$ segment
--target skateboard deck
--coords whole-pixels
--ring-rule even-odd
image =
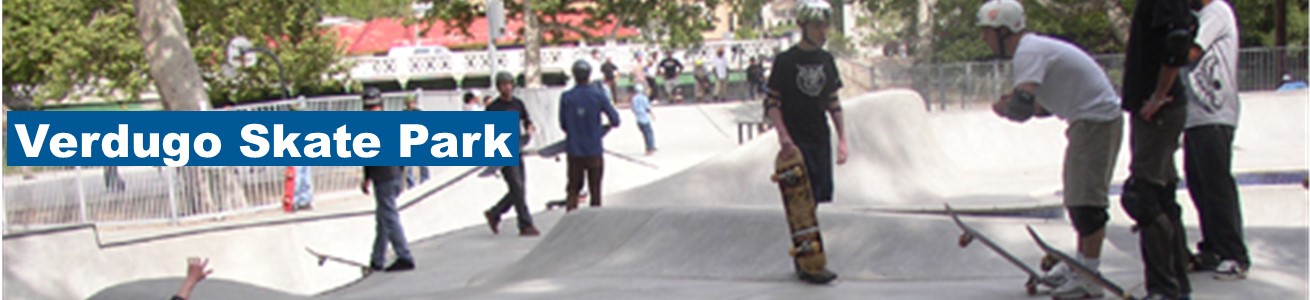
[[[1033,295],[1037,294],[1039,285],[1054,288],[1059,285],[1054,282],[1047,280],[1039,273],[1031,267],[1017,258],[1011,253],[998,245],[985,235],[963,222],[949,204],[944,204],[947,213],[958,227],[963,231],[959,239],[958,245],[962,248],[966,247],[975,240],[980,241],[986,247],[1026,273],[1029,277],[1024,285],[1028,294]]]
[[[305,250],[315,257],[319,266],[323,266],[326,262],[330,261],[359,268],[361,272],[361,277],[365,277],[371,275],[374,271],[366,264],[332,255],[322,253],[314,250],[306,246]]]
[[[813,197],[811,185],[807,176],[803,159],[798,149],[792,148],[794,154],[787,158],[780,152],[775,161],[775,172],[770,179],[778,184],[782,197],[784,208],[792,237],[792,247],[788,252],[793,258],[798,277],[803,281],[818,284],[825,284],[835,279],[838,275],[826,269],[826,258],[823,247],[822,238],[816,216],[816,203]]]
[[[1138,299],[1129,292],[1103,276],[1098,272],[1093,271],[1071,256],[1047,244],[1035,231],[1030,225],[1026,227],[1029,234],[1042,250],[1070,268],[1081,277],[1089,280],[1095,284],[1111,292],[1113,296],[1128,300],[1134,300]]]

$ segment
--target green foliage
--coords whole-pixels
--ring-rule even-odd
[[[32,98],[36,107],[67,98],[78,98],[84,95],[113,98],[119,94],[128,99],[136,99],[149,85],[140,39],[136,33],[136,23],[132,1],[94,0],[12,0],[3,2],[4,15],[3,56],[6,95],[14,94]]]
[[[142,92],[152,87],[131,0],[4,0],[4,69],[6,94],[31,97],[38,108],[48,101],[73,99],[85,94],[111,99],[138,100]],[[179,2],[191,47],[209,89],[211,100],[217,104],[280,98],[277,68],[268,57],[260,57],[259,65],[242,71],[236,80],[222,76],[222,66],[226,61],[226,45],[231,38],[241,34],[277,53],[285,68],[287,80],[293,91],[318,92],[339,88],[341,84],[330,80],[348,70],[339,63],[341,55],[334,35],[318,25],[323,6],[340,0],[288,1],[192,0]]]
[[[323,11],[326,15],[333,16],[343,16],[361,20],[372,20],[378,18],[394,18],[409,17],[411,13],[411,0],[327,0],[323,5]]]
[[[1241,0],[1228,2],[1233,5],[1238,19],[1242,47],[1275,46],[1275,0]],[[1286,15],[1287,45],[1292,46],[1299,45],[1303,47],[1307,45],[1307,4],[1308,0],[1286,0]]]

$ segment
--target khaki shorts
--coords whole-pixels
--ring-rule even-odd
[[[1109,201],[1108,192],[1123,136],[1124,119],[1120,117],[1108,121],[1086,120],[1073,121],[1066,130],[1067,145],[1063,167],[1064,203],[1066,207],[1083,206],[1108,207]]]

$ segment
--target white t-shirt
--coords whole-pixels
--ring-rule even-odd
[[[718,79],[722,80],[727,79],[728,75],[728,63],[726,59],[722,57],[716,57],[714,60],[715,74]]]
[[[1089,55],[1073,44],[1037,34],[1029,33],[1021,37],[1013,58],[1013,74],[1015,86],[1026,83],[1037,83],[1039,87],[1035,95],[1038,103],[1048,111],[1060,118],[1070,121],[1087,120],[1106,121],[1121,117],[1120,98],[1103,70]]]
[[[1236,79],[1239,49],[1239,36],[1233,11],[1226,1],[1212,1],[1198,13],[1199,25],[1194,43],[1203,50],[1203,54],[1184,77],[1183,83],[1187,87],[1188,107],[1188,118],[1186,124],[1188,128],[1201,125],[1218,124],[1236,126],[1240,112],[1240,104]]]

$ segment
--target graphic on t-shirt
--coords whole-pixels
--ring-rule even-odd
[[[1229,35],[1224,35],[1215,40],[1206,50],[1204,54],[1189,74],[1195,98],[1203,110],[1211,113],[1222,109],[1225,104],[1224,98],[1220,94],[1225,88],[1222,83],[1233,74],[1229,74],[1223,56],[1216,52],[1216,45],[1228,39]]]
[[[816,64],[808,65],[802,64],[797,66],[798,70],[797,81],[797,85],[800,91],[806,95],[812,97],[818,97],[826,84],[826,77],[823,71],[824,64]]]

